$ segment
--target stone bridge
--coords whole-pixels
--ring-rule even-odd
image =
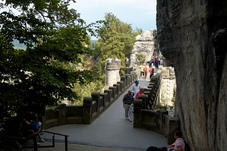
[[[167,111],[159,110],[155,109],[156,105],[160,103],[159,96],[160,88],[161,74],[159,73],[152,77],[151,81],[141,80],[140,81],[141,86],[145,88],[145,93],[139,97],[139,99],[135,101],[134,108],[134,121],[132,123],[124,119],[124,111],[122,103],[123,97],[136,78],[136,74],[132,72],[133,73],[121,76],[121,81],[111,87],[103,93],[94,92],[91,97],[85,97],[83,106],[67,106],[63,104],[58,106],[56,109],[48,109],[44,118],[44,128],[50,131],[70,135],[69,140],[70,144],[85,144],[89,146],[99,146],[108,147],[116,149],[122,149],[130,151],[138,150],[139,151],[145,150],[148,146],[152,145],[161,147],[167,145],[167,140],[169,141],[173,138],[168,137],[173,131],[176,127],[176,120],[169,117]],[[45,135],[45,138],[47,139],[51,136]],[[62,138],[57,138],[60,142]]]
[[[121,94],[125,92],[125,90],[129,88],[128,87],[132,85],[136,78],[136,76],[133,72],[132,74],[128,74],[121,76],[121,80],[115,84],[104,91],[104,93],[93,92],[91,96],[92,97],[86,97],[85,96],[84,101],[82,106],[67,106],[64,104],[59,105],[56,109],[50,109],[46,110],[45,117],[43,118],[44,120],[44,127],[45,129],[50,127],[67,124],[89,124],[108,108]]]

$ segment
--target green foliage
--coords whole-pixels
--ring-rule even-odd
[[[93,73],[92,71],[80,68],[89,53],[90,38],[87,33],[88,29],[83,20],[79,18],[79,16],[74,9],[68,9],[69,3],[74,2],[70,0],[65,1],[63,0],[6,0],[6,3],[0,6],[3,11],[0,14],[0,71],[0,90],[0,120],[4,117],[10,117],[14,115],[22,116],[24,112],[29,110],[40,114],[44,109],[46,105],[50,105],[54,104],[59,100],[66,99],[73,100],[79,97],[73,90],[75,81],[78,83],[83,84],[93,80]],[[12,43],[14,39],[27,46],[26,49],[15,49]],[[12,13],[16,10],[18,14]]]
[[[139,34],[141,30],[133,31],[132,26],[119,20],[116,16],[111,13],[107,13],[105,16],[105,20],[103,25],[98,32],[100,37],[96,43],[96,49],[95,49],[93,54],[94,54],[96,60],[98,60],[101,64],[102,68],[104,69],[106,60],[108,58],[117,58],[121,60],[122,66],[125,66],[125,60],[127,56],[129,59],[135,40],[135,36]],[[103,69],[103,71],[104,74],[104,70]]]
[[[83,103],[83,98],[86,96],[91,96],[91,93],[94,92],[100,92],[101,90],[104,86],[104,84],[102,80],[95,80],[97,81],[87,83],[83,85],[82,85],[78,82],[75,83],[75,86],[73,90],[75,93],[80,94],[78,99],[76,100],[78,101],[73,102],[77,105],[82,105]]]
[[[146,56],[144,54],[140,53],[138,54],[136,54],[137,64],[140,65],[144,63],[145,63],[145,58]]]

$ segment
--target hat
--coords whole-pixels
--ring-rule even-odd
[[[137,80],[135,80],[135,83],[140,82]]]

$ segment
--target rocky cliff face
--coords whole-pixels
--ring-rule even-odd
[[[174,69],[171,67],[160,67],[159,70],[161,70],[162,75],[161,78],[160,96],[160,103],[165,106],[173,106],[173,97],[175,97],[175,94],[174,93],[176,89],[176,85],[175,74]]]
[[[136,41],[133,47],[132,53],[130,57],[130,67],[135,67],[136,65],[137,60],[136,55],[137,54],[144,54],[146,56],[145,61],[145,62],[150,61],[153,55],[155,48],[155,31],[153,30],[149,30],[151,31],[144,31],[140,36],[139,34],[136,38]]]
[[[162,53],[175,68],[177,86],[176,97],[176,113],[180,121],[182,131],[186,140],[189,144],[192,151],[225,151],[227,148],[227,57],[226,53],[227,45],[227,1],[223,0],[211,0],[207,1],[203,0],[157,0],[157,34],[159,46]]]

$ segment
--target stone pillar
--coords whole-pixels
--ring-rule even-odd
[[[141,112],[142,108],[142,101],[143,100],[139,99],[135,101],[134,102],[134,112],[133,116],[134,114],[133,127],[136,128],[141,128],[142,126],[142,110]]]
[[[121,82],[117,82],[118,90],[119,90],[119,94],[123,93],[122,92],[122,87]]]
[[[121,67],[121,61],[117,59],[109,59],[111,58],[107,59],[106,70],[106,85],[109,86],[113,86],[113,84],[115,84],[120,81],[120,76],[119,72]]]
[[[144,94],[142,94],[138,96],[138,99],[142,100],[142,108],[145,109],[147,108],[148,100],[148,96]]]
[[[107,89],[109,90],[104,90],[104,93],[108,94],[107,95],[107,97],[108,105],[111,101],[111,90]]]
[[[126,87],[126,76],[124,75],[125,76],[121,76],[121,82],[123,83],[122,86],[122,90],[124,91]]]
[[[101,93],[100,95],[102,98],[103,102],[103,106],[104,108],[109,104],[108,95],[107,93]]]
[[[96,103],[96,111],[99,112],[100,112],[101,107],[100,100],[100,93],[96,92],[93,92],[92,95],[92,101],[95,101]]]
[[[114,87],[109,87],[110,92],[111,90],[111,96],[110,94],[111,98],[111,100],[112,102],[115,98],[115,92]]]
[[[92,98],[90,97],[84,97],[83,110],[83,118],[84,124],[90,124],[92,120],[92,115],[91,111],[92,107]]]
[[[115,84],[112,86],[116,89],[115,93],[116,91],[115,97],[117,98],[119,95],[119,89],[117,84]]]
[[[125,88],[127,88],[128,84],[128,76],[129,75],[125,74]]]

